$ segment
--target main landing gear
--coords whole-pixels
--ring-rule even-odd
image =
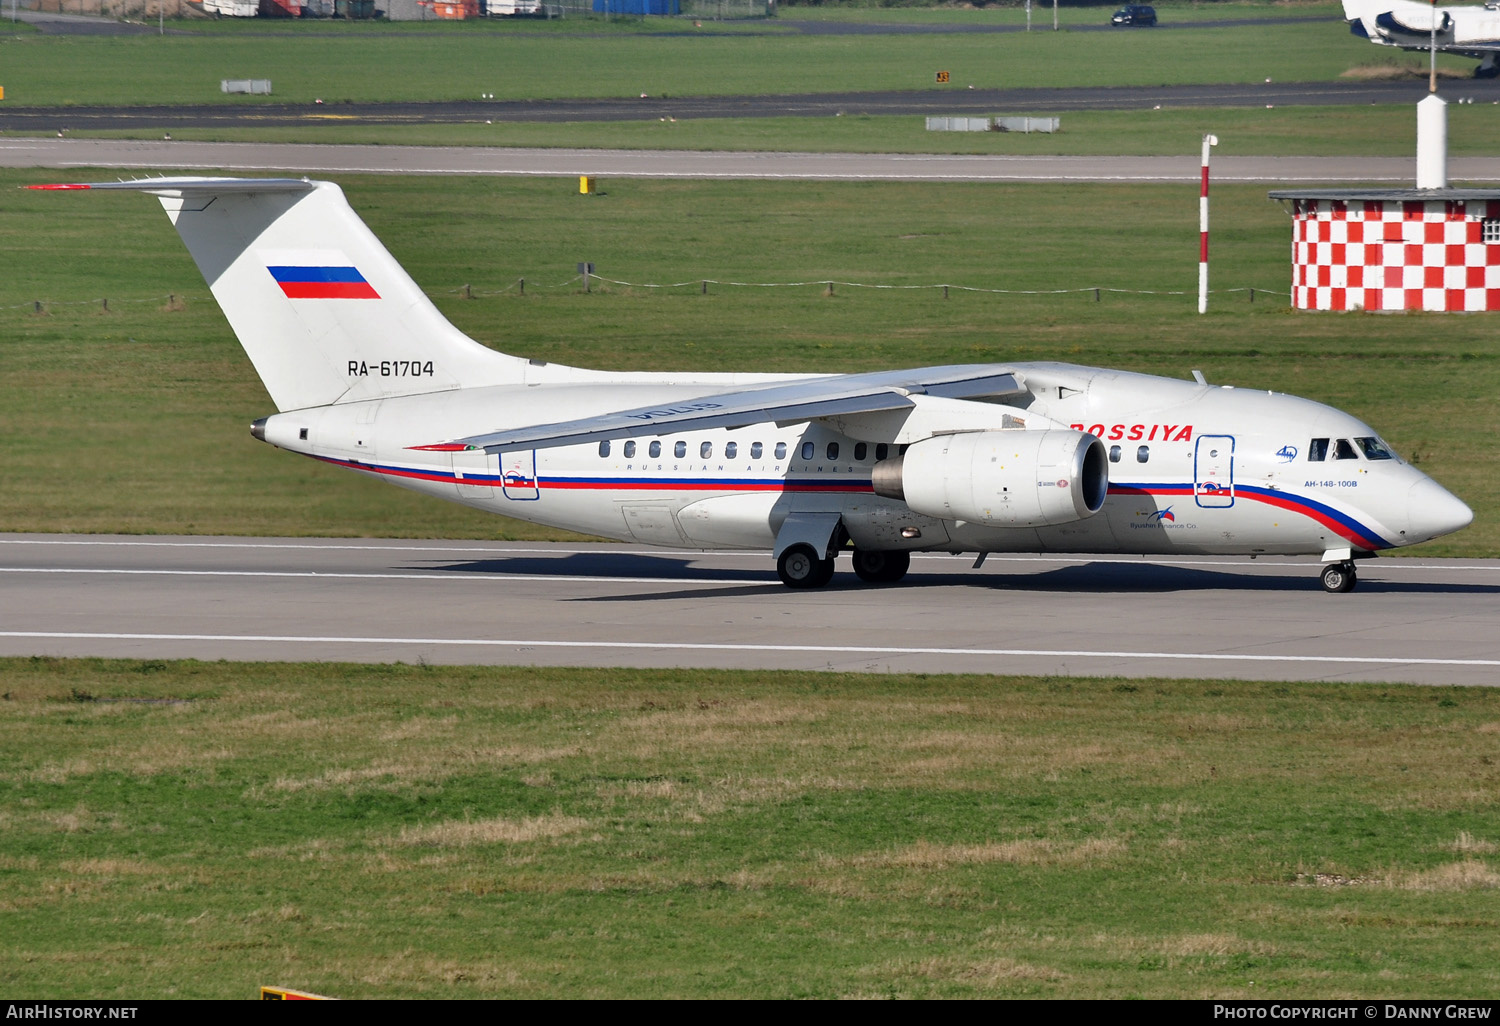
[[[834,571],[834,558],[821,558],[813,546],[806,544],[796,544],[785,550],[777,561],[778,576],[785,586],[795,589],[807,589],[823,587],[831,581]]]
[[[1339,562],[1327,565],[1322,570],[1320,578],[1323,589],[1330,593],[1346,593],[1351,591],[1356,587],[1357,577],[1355,565],[1351,559]]]
[[[782,553],[777,562],[778,575],[783,584],[792,589],[807,589],[823,587],[831,581],[835,567],[834,557],[822,558],[812,545],[800,543],[792,546]],[[893,583],[905,576],[910,564],[910,553],[906,551],[882,551],[854,549],[852,553],[853,568],[858,578],[868,583]]]
[[[860,579],[868,583],[893,583],[900,580],[907,572],[910,565],[910,553],[904,550],[894,551],[863,550],[857,548],[852,551],[853,570]]]

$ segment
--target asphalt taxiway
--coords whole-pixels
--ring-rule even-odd
[[[1093,87],[1002,87],[707,96],[636,95],[570,98],[367,102],[256,102],[167,105],[92,105],[38,106],[10,103],[0,107],[0,130],[27,131],[286,127],[290,126],[480,124],[648,121],[702,119],[814,118],[865,115],[889,116],[1035,114],[1111,110],[1151,111],[1164,109],[1317,107],[1415,103],[1428,93],[1426,77],[1358,79],[1323,82],[1272,82]],[[1500,101],[1500,80],[1444,80],[1443,95],[1452,102],[1490,104]]]
[[[1500,684],[1500,560],[1382,559],[1361,563],[1359,589],[1348,595],[1324,594],[1313,561],[1283,558],[992,557],[978,570],[969,556],[919,555],[902,585],[864,586],[844,567],[827,589],[797,593],[781,587],[765,553],[686,553],[611,545],[361,540],[10,535],[0,539],[0,653],[11,655],[619,666],[782,668],[874,672],[969,672],[1246,679],[1385,681],[1477,685]]]
[[[421,147],[36,138],[0,138],[0,166],[86,171],[114,169],[168,173],[195,168],[246,174],[402,174],[706,179],[861,180],[953,182],[1200,182],[1199,156],[1042,156],[611,150],[478,147]],[[1412,157],[1289,157],[1215,156],[1213,172],[1215,182],[1281,184],[1410,183],[1416,169]],[[1500,182],[1500,157],[1451,157],[1447,174],[1453,183]]]

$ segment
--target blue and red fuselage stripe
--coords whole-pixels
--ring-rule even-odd
[[[852,478],[837,482],[816,482],[782,478],[644,478],[588,476],[564,476],[532,479],[465,473],[461,478],[452,471],[372,463],[318,456],[319,461],[382,475],[442,483],[540,490],[655,491],[677,490],[688,491],[830,493],[870,494],[873,490],[870,479]],[[1235,499],[1258,502],[1308,517],[1361,549],[1373,551],[1393,547],[1392,543],[1345,513],[1317,500],[1263,487],[1237,484],[1234,489]],[[1192,483],[1161,483],[1110,485],[1109,495],[1150,497],[1155,499],[1196,498]]]

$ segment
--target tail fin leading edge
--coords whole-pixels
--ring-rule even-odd
[[[524,381],[526,361],[484,348],[450,324],[348,205],[340,188],[334,183],[296,179],[160,178],[86,186],[93,189],[128,189],[158,196],[279,411],[394,396]]]

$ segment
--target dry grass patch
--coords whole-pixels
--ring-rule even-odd
[[[1387,877],[1384,884],[1395,889],[1434,892],[1491,889],[1500,887],[1500,876],[1485,863],[1475,859],[1466,859],[1427,870],[1395,873]]]
[[[589,822],[581,818],[555,814],[517,820],[502,818],[475,820],[450,820],[426,826],[404,828],[390,843],[401,846],[466,847],[478,845],[522,843],[559,837],[585,829]]]
[[[0,779],[10,783],[62,785],[77,777],[88,776],[95,772],[95,766],[90,760],[79,758],[72,758],[54,762],[45,763],[34,767],[14,771],[0,775]]]
[[[58,868],[66,872],[87,875],[119,877],[130,876],[154,876],[174,871],[158,864],[126,859],[112,858],[110,859],[88,859],[63,861],[58,864]]]
[[[188,769],[196,769],[236,757],[236,753],[224,748],[202,749],[186,743],[173,745],[116,746],[95,751],[89,758],[74,757],[0,775],[0,780],[17,783],[65,784],[74,779],[105,772],[116,772],[135,777],[148,777]]]
[[[1022,865],[1045,866],[1088,866],[1126,851],[1125,841],[1112,838],[1100,838],[1072,844],[1042,839],[1028,839],[972,845],[934,844],[925,841],[891,852],[858,856],[852,859],[832,859],[836,863],[851,862],[856,865],[889,868],[940,870],[958,866],[1001,862]]]
[[[1272,956],[1278,952],[1275,946],[1266,942],[1248,940],[1237,935],[1226,933],[1198,933],[1163,938],[1155,944],[1155,950],[1169,957],[1223,957],[1239,955]]]
[[[1340,74],[1341,78],[1359,80],[1391,80],[1426,79],[1429,75],[1429,69],[1414,66],[1388,65],[1367,65],[1350,68]],[[1461,72],[1444,69],[1438,69],[1436,74],[1439,79],[1468,79],[1472,77]]]
[[[291,844],[251,848],[244,854],[251,858],[280,859],[294,859],[298,861],[327,861],[347,850],[347,843],[341,839],[319,838],[309,838]]]
[[[1493,871],[1487,863],[1473,858],[1466,859],[1423,870],[1407,870],[1395,869],[1362,876],[1348,876],[1332,872],[1298,873],[1296,878],[1297,884],[1324,887],[1373,887],[1426,892],[1449,892],[1500,888],[1500,874]]]
[[[0,831],[7,833],[18,833],[39,828],[44,830],[65,833],[91,833],[123,830],[126,824],[118,814],[111,812],[97,813],[81,803],[68,810],[0,810]]]
[[[1068,979],[1067,974],[1047,966],[1041,966],[1002,956],[975,961],[967,958],[939,957],[923,960],[910,967],[908,974],[944,981],[959,981],[985,986],[992,986],[1018,982],[1038,982],[1057,983]],[[904,967],[897,966],[896,971],[901,972]]]
[[[362,965],[338,964],[321,966],[324,971],[337,978],[353,978],[367,985],[385,988],[396,987],[420,993],[429,993],[438,988],[465,985],[477,988],[480,992],[501,990],[518,986],[526,982],[521,973],[503,963],[488,961],[476,964],[449,959],[438,959],[409,948]],[[334,998],[345,995],[329,994]]]
[[[439,735],[450,736],[458,725],[458,717],[454,715],[440,717],[412,717],[382,731],[379,735],[380,742],[390,743],[429,738]]]
[[[1461,831],[1453,843],[1448,846],[1450,850],[1466,854],[1486,854],[1493,853],[1500,849],[1500,845],[1475,837],[1467,831]]]
[[[716,778],[697,785],[670,780],[611,781],[599,784],[594,791],[599,798],[612,804],[644,799],[666,801],[665,818],[681,818],[696,823],[731,810],[781,803],[811,792],[827,793],[858,789],[865,784],[826,776],[761,778],[736,775]],[[635,808],[631,814],[651,817],[652,809]]]
[[[331,768],[312,776],[282,776],[265,785],[252,788],[246,793],[247,798],[259,800],[269,792],[289,793],[372,786],[385,790],[441,780],[457,775],[499,771],[518,766],[561,760],[578,756],[582,750],[577,747],[550,748],[538,746],[517,746],[513,747],[459,751],[448,749],[414,753],[401,760],[378,762],[358,767]]]

